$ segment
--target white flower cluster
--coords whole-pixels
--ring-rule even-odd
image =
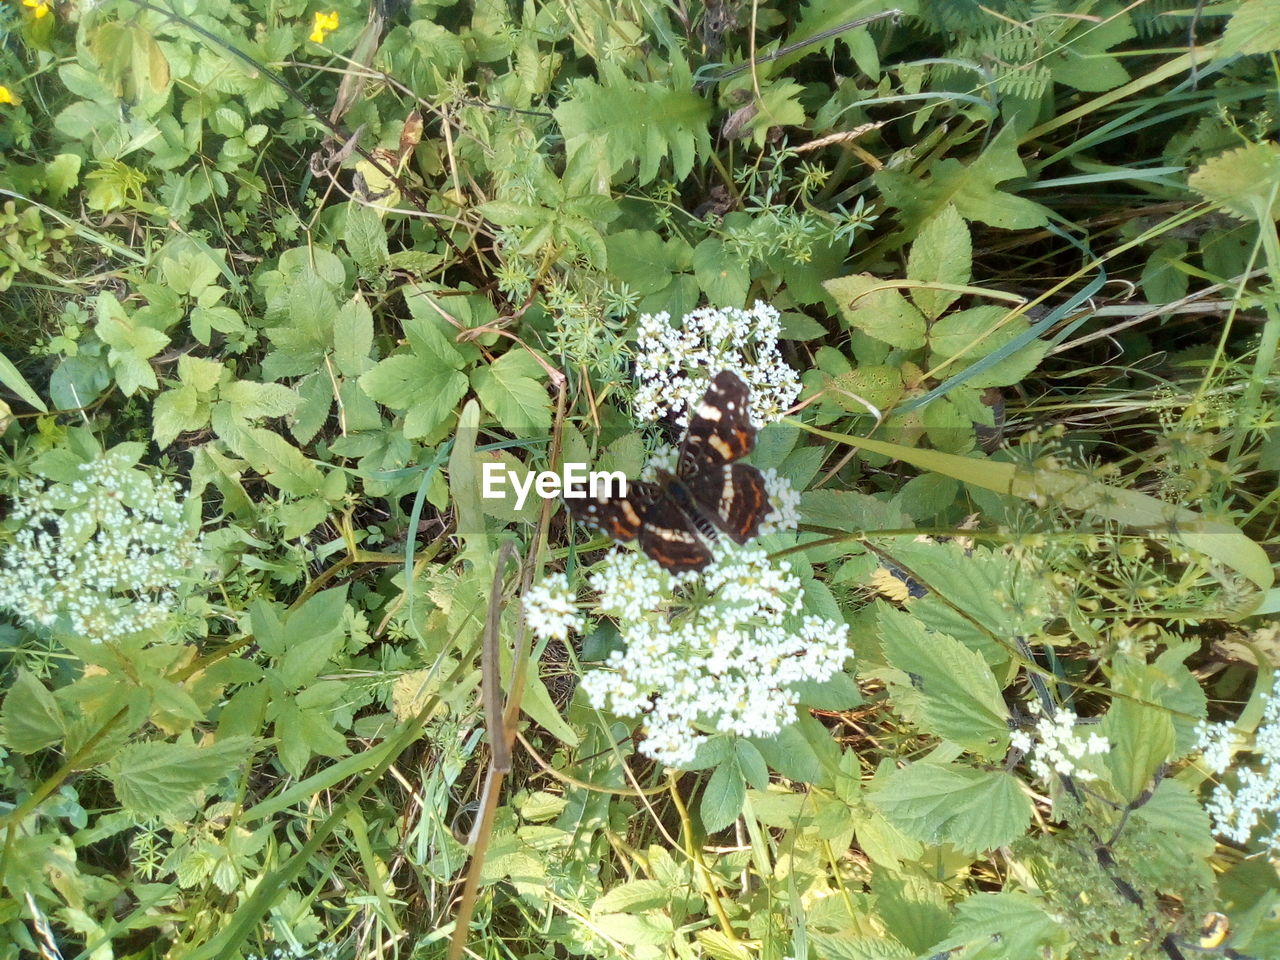
[[[802,389],[796,372],[784,362],[777,344],[781,330],[780,313],[773,307],[758,300],[750,310],[701,308],[683,316],[678,328],[673,326],[668,312],[641,315],[637,333],[636,375],[639,383],[634,402],[637,419],[653,421],[671,414],[681,426],[688,424],[687,411],[697,406],[715,374],[726,368],[738,374],[751,390],[750,415],[758,426],[780,419]]]
[[[1037,777],[1046,782],[1057,776],[1070,776],[1084,782],[1096,780],[1098,775],[1085,767],[1079,766],[1076,762],[1087,756],[1107,753],[1111,748],[1108,739],[1096,733],[1090,733],[1087,739],[1078,736],[1075,729],[1078,722],[1077,715],[1069,709],[1059,708],[1053,717],[1043,716],[1036,722],[1034,739],[1029,733],[1019,730],[1011,735],[1011,746],[1028,755],[1030,768]],[[1032,714],[1040,713],[1040,703],[1033,701],[1027,707]]]
[[[576,598],[569,586],[567,577],[563,573],[550,575],[529,589],[523,599],[523,612],[527,625],[539,638],[566,640],[570,631],[581,630],[581,620],[576,607]]]
[[[803,613],[803,586],[785,561],[773,567],[763,549],[722,545],[717,560],[700,575],[704,597],[673,618],[662,609],[675,584],[699,580],[696,572],[673,577],[641,553],[619,551],[609,556],[589,582],[600,594],[600,611],[619,618],[626,650],[612,652],[603,669],[584,676],[582,687],[592,705],[625,716],[643,716],[647,735],[640,750],[673,768],[688,764],[707,737],[703,730],[767,737],[778,733],[796,718],[797,695],[793,685],[801,681],[824,681],[840,670],[851,653],[848,625]]]
[[[1270,831],[1260,839],[1273,857],[1280,857],[1280,826],[1276,818],[1280,811],[1280,696],[1273,693],[1264,697],[1264,713],[1250,749],[1258,758],[1257,767],[1241,766],[1237,770],[1235,787],[1226,782],[1216,785],[1206,806],[1213,820],[1214,832],[1239,845],[1247,844],[1257,826],[1266,825]],[[1202,722],[1198,728],[1204,763],[1217,775],[1232,767],[1236,735],[1231,724],[1210,724]]]
[[[178,486],[136,470],[122,457],[112,453],[79,467],[82,477],[70,483],[47,485],[37,481],[25,484],[11,517],[19,529],[0,561],[0,604],[40,627],[57,625],[98,644],[164,624],[178,604],[177,591],[202,550],[202,541],[183,520]]]

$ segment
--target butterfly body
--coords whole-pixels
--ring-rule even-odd
[[[702,570],[714,557],[705,540],[723,534],[740,544],[755,536],[771,508],[763,477],[756,467],[738,461],[754,448],[756,430],[749,419],[747,385],[731,371],[722,371],[714,378],[701,403],[692,411],[689,428],[679,452],[675,472],[657,470],[655,482],[629,481],[623,498],[605,492],[594,498],[571,498],[566,501],[573,515],[621,542],[638,541],[642,550],[667,570],[677,572]]]

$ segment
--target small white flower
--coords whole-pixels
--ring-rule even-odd
[[[1028,756],[1028,763],[1033,773],[1042,780],[1048,781],[1059,775],[1071,776],[1080,781],[1087,782],[1098,779],[1098,775],[1086,767],[1081,766],[1075,762],[1089,755],[1104,754],[1111,749],[1108,739],[1093,731],[1086,739],[1076,733],[1078,719],[1074,711],[1061,707],[1053,717],[1041,716],[1034,728],[1034,737],[1026,731],[1015,731],[1010,738],[1011,745]],[[1037,701],[1028,703],[1028,712],[1035,716],[1042,712]]]
[[[569,631],[581,631],[581,620],[576,607],[575,597],[569,586],[567,578],[563,573],[549,575],[529,590],[523,599],[523,612],[526,623],[539,639],[567,639]]]
[[[639,420],[657,420],[670,414],[682,426],[688,423],[688,411],[698,404],[715,374],[726,368],[736,373],[751,390],[750,416],[757,426],[780,419],[802,389],[796,371],[786,364],[777,346],[782,321],[778,310],[758,300],[749,311],[732,308],[701,308],[686,315],[674,326],[668,313],[641,315],[637,331],[636,373],[639,384],[633,404]]]
[[[112,641],[163,624],[178,606],[180,589],[202,550],[202,540],[184,522],[180,488],[135,469],[127,455],[113,450],[79,467],[82,478],[64,484],[23,483],[12,515],[19,528],[0,561],[0,604],[37,626],[54,626],[62,617],[70,630],[94,642]]]
[[[1205,807],[1212,817],[1215,832],[1240,845],[1249,843],[1257,827],[1273,823],[1280,812],[1280,697],[1273,692],[1265,697],[1263,715],[1250,749],[1257,757],[1257,766],[1237,768],[1234,787],[1227,781],[1216,785]],[[1198,729],[1205,765],[1220,774],[1231,768],[1237,735],[1232,725],[1200,723]],[[1258,837],[1272,857],[1280,857],[1280,829]]]
[[[672,767],[687,765],[707,736],[703,731],[730,732],[743,736],[770,737],[795,720],[797,700],[793,685],[804,680],[824,681],[840,670],[851,653],[847,625],[803,614],[803,588],[787,563],[772,565],[762,549],[721,544],[717,559],[701,573],[673,577],[643,554],[617,551],[589,581],[600,594],[600,611],[619,619],[627,649],[610,654],[604,669],[586,675],[581,685],[591,704],[620,715],[643,717],[646,732],[641,751]],[[682,584],[698,582],[697,601],[672,597],[672,590]]]

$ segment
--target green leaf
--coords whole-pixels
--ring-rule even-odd
[[[424,321],[414,318],[404,322],[413,352],[398,354],[383,360],[359,379],[361,387],[370,398],[392,409],[405,411],[404,433],[407,439],[426,437],[445,423],[454,412],[457,403],[467,392],[468,380],[460,370],[464,364],[462,356],[435,327]]]
[[[1041,903],[1027,894],[1012,891],[997,893],[977,893],[960,902],[957,908],[956,922],[947,939],[932,946],[928,952],[934,955],[972,956],[965,948],[977,944],[998,944],[997,952],[989,954],[980,950],[980,956],[993,960],[1021,960],[1025,958],[1062,955],[1059,951],[1070,943],[1069,934],[1062,923],[1052,918]]]
[[[907,268],[907,279],[920,282],[958,285],[968,284],[971,278],[972,245],[968,226],[951,203],[924,224],[911,247]],[[909,294],[920,311],[930,320],[937,318],[962,295],[957,292],[919,287],[910,289]]]
[[[26,670],[18,670],[0,710],[0,724],[3,728],[3,743],[13,751],[25,754],[33,753],[61,740],[65,732],[65,721],[53,695],[33,674]]]
[[[693,265],[695,278],[712,305],[724,307],[742,307],[746,299],[750,282],[750,274],[743,257],[728,252],[723,241],[715,237],[707,237],[696,246],[693,253]]]
[[[1014,777],[1004,771],[985,771],[954,765],[945,766],[918,762],[890,774],[868,797],[890,822],[909,837],[929,844],[950,843],[962,851],[975,855],[1011,843],[1025,832],[1032,813],[1031,804]]]
[[[42,412],[48,412],[48,408],[40,397],[34,391],[13,363],[4,355],[0,353],[0,383],[12,390],[23,400],[31,406]]]
[[[54,202],[63,199],[78,183],[82,160],[79,155],[70,153],[61,153],[45,163],[45,191]]]
[[[1175,744],[1175,732],[1169,712],[1163,705],[1149,705],[1165,683],[1165,672],[1126,655],[1118,654],[1113,660],[1112,687],[1116,695],[1098,731],[1110,741],[1111,749],[1105,757],[1113,785],[1126,801],[1132,801],[1150,786],[1154,774],[1172,755]]]
[[[967,165],[953,158],[943,158],[924,176],[902,170],[886,168],[873,175],[873,181],[883,193],[887,203],[903,211],[903,220],[909,225],[921,224],[939,213],[949,204],[954,204],[958,213],[967,220],[975,220],[1005,229],[1030,229],[1047,223],[1047,210],[1039,204],[996,188],[999,184],[1026,176],[1026,169],[1016,151],[1016,128],[1011,124],[1001,131],[982,154]]]
[[[249,737],[230,737],[203,748],[190,743],[142,742],[127,744],[109,765],[111,782],[122,805],[133,815],[140,818],[157,817],[175,813],[193,801],[198,791],[212,787],[245,765],[252,754],[255,742]]]
[[[668,908],[677,894],[669,884],[653,879],[641,879],[625,882],[613,887],[595,901],[592,905],[593,912],[606,913],[635,913],[650,910],[658,910]]]
[[[699,808],[700,816],[705,830],[709,833],[715,833],[729,826],[741,813],[746,795],[746,783],[735,759],[718,765],[707,782]]]
[[[1267,54],[1280,49],[1280,17],[1272,0],[1242,0],[1229,21],[1223,34],[1218,55],[1225,58],[1235,54]]]
[[[1024,316],[1011,316],[1009,311],[1002,307],[987,305],[954,312],[938,320],[929,331],[930,363],[933,367],[945,359],[950,361],[945,368],[948,376],[957,373],[1023,334],[1031,324]],[[968,380],[966,385],[974,389],[1011,385],[1019,382],[1032,372],[1043,358],[1050,344],[1046,341],[1037,340]]]
[[[881,602],[877,606],[880,635],[887,660],[894,667],[912,676],[913,690],[921,695],[922,711],[921,726],[940,738],[952,741],[983,758],[993,760],[1002,757],[1007,750],[1009,738],[1008,715],[996,678],[980,653],[969,649],[947,634],[926,632],[922,624],[912,616]]]
[[[480,367],[472,372],[471,381],[476,393],[482,404],[504,428],[520,436],[534,435],[551,428],[551,402],[545,387],[538,381],[545,373],[535,359],[524,350],[516,348],[508,351],[487,367]]]
[[[1188,177],[1189,186],[1230,213],[1240,218],[1263,222],[1280,219],[1280,145],[1270,141],[1249,145],[1219,154],[1207,161]]]
[[[155,373],[148,361],[168,344],[170,338],[162,332],[137,323],[110,292],[104,291],[98,294],[97,324],[95,329],[100,339],[109,346],[108,359],[118,385],[125,396],[131,396],[140,388],[157,389],[158,383]]]
[[[212,410],[212,424],[215,431],[231,450],[248,462],[263,478],[284,492],[302,496],[317,493],[323,487],[324,478],[318,469],[297,449],[281,436],[265,428],[246,426],[231,416],[227,405],[219,404]]]
[[[347,202],[343,236],[343,241],[356,264],[367,269],[381,267],[388,259],[386,229],[377,211],[352,201]]]
[[[662,238],[655,231],[641,230],[623,230],[608,236],[605,241],[610,273],[626,284],[630,291],[641,296],[658,292],[670,283],[675,266],[673,255]]]
[[[824,287],[834,299],[846,324],[892,346],[907,349],[924,347],[926,327],[925,317],[892,285],[869,274],[857,274],[825,281]]]
[[[692,77],[682,61],[671,61],[671,73],[662,80],[646,84],[626,77],[619,66],[608,60],[600,62],[601,84],[585,78],[574,84],[574,96],[553,111],[564,137],[566,155],[572,158],[579,149],[592,149],[592,144],[604,142],[608,149],[599,152],[598,176],[605,184],[629,162],[639,163],[637,182],[643,186],[656,178],[661,160],[670,157],[674,179],[680,181],[691,172],[697,154],[708,154],[712,148],[708,125],[712,115],[712,104],[692,92]]]
[[[245,380],[235,380],[223,386],[219,392],[219,407],[225,406],[228,415],[246,423],[262,419],[288,416],[296,409],[299,399],[296,393],[284,385],[273,383],[261,383]]]
[[[334,359],[339,372],[347,376],[358,377],[374,365],[369,357],[373,344],[374,329],[371,311],[361,295],[342,304],[334,322]]]
[[[159,447],[167,447],[181,432],[201,429],[208,421],[207,403],[202,415],[200,396],[193,387],[184,385],[175,389],[167,390],[156,397],[152,407],[152,430],[153,438]]]

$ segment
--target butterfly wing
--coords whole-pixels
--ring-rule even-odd
[[[711,562],[712,554],[709,548],[698,536],[690,519],[660,484],[629,480],[626,496],[622,497],[603,492],[597,497],[566,498],[566,504],[573,516],[620,542],[638,540],[642,550],[666,570],[678,573],[687,570],[700,570]]]
[[[725,370],[716,375],[691,419],[688,432],[680,451],[678,477],[700,512],[738,544],[757,535],[761,523],[769,510],[768,495],[761,472],[753,466],[736,462],[754,449],[757,432],[749,417],[749,388],[735,373]]]
[[[686,480],[705,466],[719,466],[733,462],[749,454],[754,447],[757,432],[749,417],[749,388],[734,372],[726,370],[717,374],[691,417],[686,437],[681,447],[677,470],[680,479]]]
[[[715,526],[740,545],[757,535],[763,519],[770,511],[767,489],[761,472],[754,466],[743,463],[732,463],[703,469],[683,482],[699,510],[711,520]]]

